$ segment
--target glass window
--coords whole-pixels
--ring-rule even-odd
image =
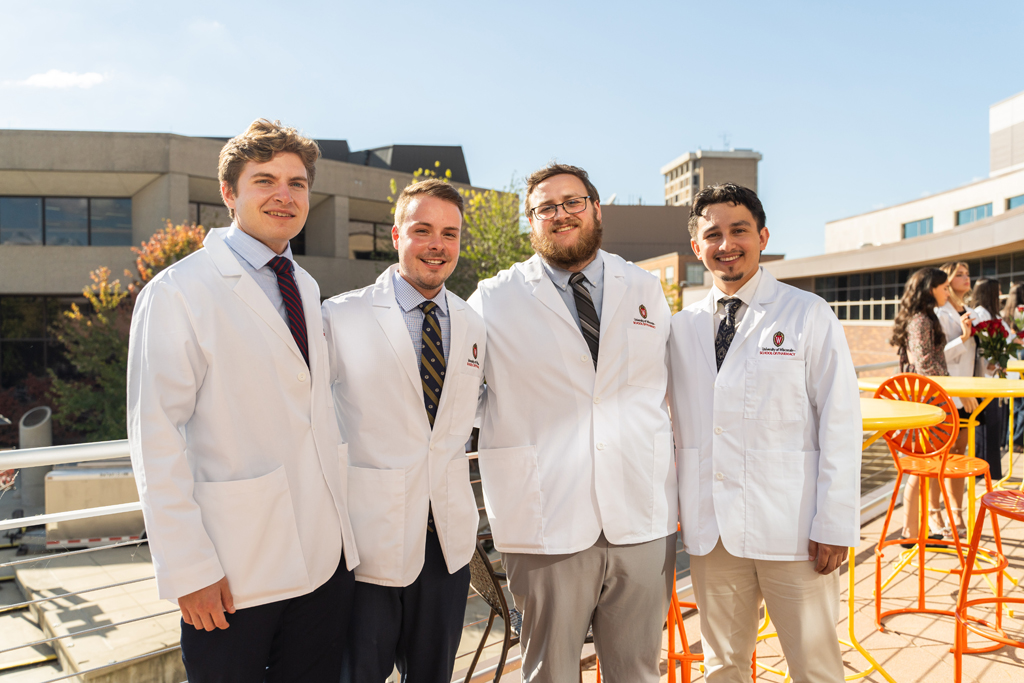
[[[701,286],[704,282],[704,274],[706,270],[703,263],[686,263],[686,284],[692,286]]]
[[[1024,194],[1009,198],[1007,201],[1007,210],[1011,210],[1019,207],[1024,206]]]
[[[21,341],[17,342],[4,341],[0,343],[0,386],[9,387],[21,382],[30,374],[40,377],[45,375],[44,341],[25,342]]]
[[[921,220],[910,222],[903,224],[903,238],[907,239],[927,234],[933,233],[933,218],[927,218]]]
[[[84,198],[47,198],[44,203],[45,209],[45,244],[50,245],[84,246],[88,244],[88,200]]]
[[[667,266],[665,269],[665,280],[670,284],[675,284],[675,274],[673,266]]]
[[[231,225],[232,221],[229,215],[228,209],[225,205],[205,204],[198,204],[197,223],[207,229],[219,227],[226,227]]]
[[[649,271],[653,275],[660,280],[661,280],[661,269],[651,269],[653,270]]]
[[[98,246],[129,246],[133,244],[132,235],[132,212],[131,199],[90,199],[90,244]]]
[[[967,209],[961,210],[957,212],[957,225],[963,225],[992,216],[992,203],[987,204],[978,206]]]
[[[0,298],[0,339],[33,339],[46,337],[46,317],[45,302],[44,297],[5,296]]]
[[[0,197],[0,244],[22,244],[39,245],[43,244],[42,202],[41,198]]]

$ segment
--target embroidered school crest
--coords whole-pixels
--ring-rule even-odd
[[[478,347],[476,343],[474,343],[472,349],[473,358],[476,359],[478,356]]]
[[[642,318],[642,319],[646,320],[647,316],[647,310],[645,306],[641,304],[639,307],[639,311]]]
[[[785,335],[781,331],[777,331],[774,335],[773,342],[776,347],[781,347],[785,339]]]

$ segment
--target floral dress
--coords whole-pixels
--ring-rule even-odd
[[[949,374],[944,352],[944,344],[936,343],[934,331],[934,322],[926,313],[921,312],[911,317],[907,324],[907,347],[900,349],[900,366],[902,372],[911,372],[931,376],[945,376]]]

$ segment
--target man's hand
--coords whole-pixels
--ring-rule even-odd
[[[849,551],[848,547],[844,546],[830,545],[809,540],[809,553],[811,556],[811,562],[816,562],[815,571],[823,575],[829,574],[838,568],[846,557]]]
[[[216,628],[227,629],[229,625],[224,615],[225,611],[233,614],[235,610],[227,578],[225,577],[219,581],[207,587],[181,597],[177,600],[181,611],[183,620],[188,624],[193,626],[198,630],[212,631]]]

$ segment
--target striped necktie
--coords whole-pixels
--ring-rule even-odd
[[[422,329],[420,371],[425,405],[431,427],[433,427],[443,387],[446,366],[440,329],[440,324],[437,317],[437,304],[431,301],[425,301],[418,305],[424,314]]]
[[[596,371],[598,361],[600,321],[590,294],[585,285],[586,279],[582,272],[578,272],[571,275],[569,281],[572,287],[581,331],[590,350],[594,365]]]
[[[289,329],[308,367],[309,361],[307,333],[304,312],[301,297],[293,272],[292,260],[279,256],[275,256],[270,260],[269,264],[276,274],[279,287],[286,309]]]
[[[725,306],[726,314],[720,324],[719,328],[715,341],[715,348],[717,368],[720,369],[726,355],[736,332],[735,324],[736,326],[735,315],[743,301],[738,298],[723,298],[718,302]]]

